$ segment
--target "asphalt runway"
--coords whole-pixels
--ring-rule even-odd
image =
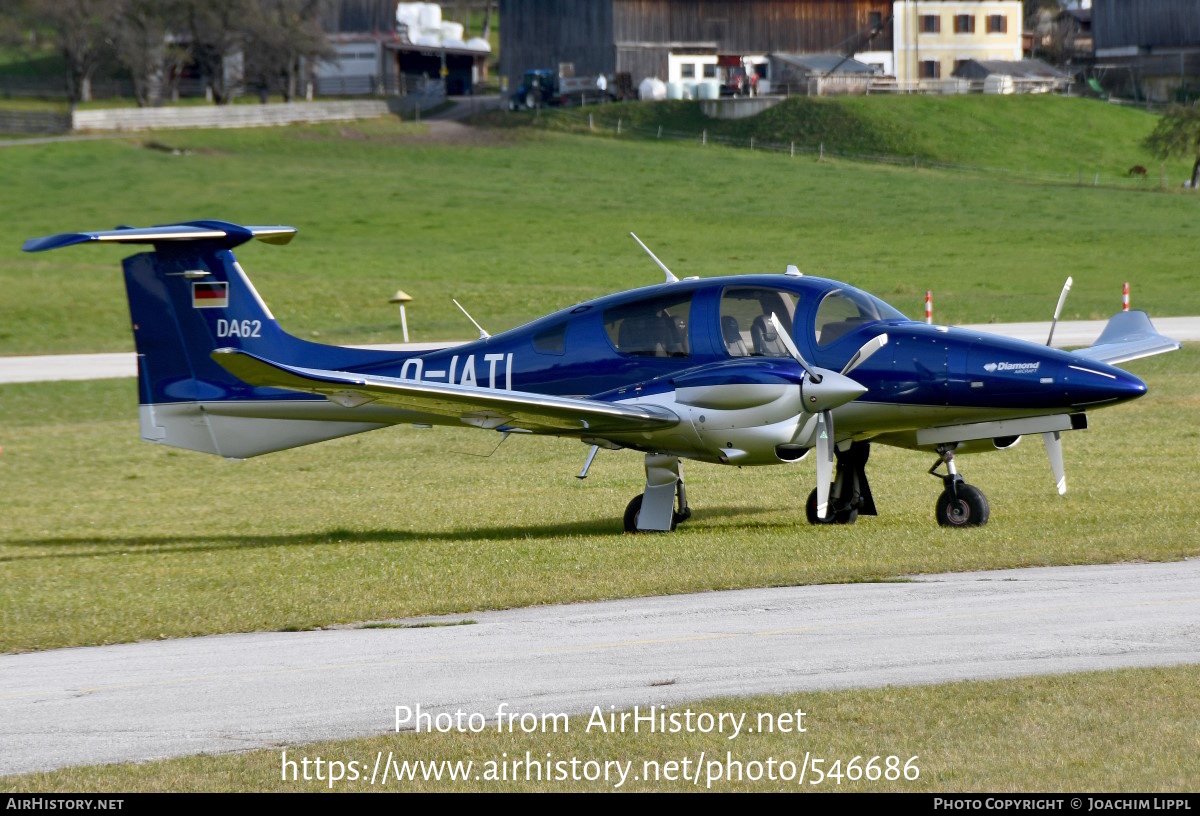
[[[427,712],[480,712],[491,719],[502,702],[514,713],[588,713],[594,707],[673,704],[715,696],[913,684],[1130,667],[1200,663],[1200,558],[1177,563],[1038,568],[919,577],[910,583],[835,585],[733,591],[473,613],[474,625],[397,629],[345,628],[310,632],[228,635],[0,656],[0,775],[60,767],[266,747],[382,733],[394,728],[396,706],[419,706]]]

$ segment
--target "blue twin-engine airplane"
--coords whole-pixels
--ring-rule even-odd
[[[1042,435],[1060,494],[1066,490],[1060,433],[1087,427],[1086,411],[1141,397],[1147,388],[1137,377],[1110,365],[1179,348],[1179,343],[1157,334],[1144,312],[1119,312],[1093,346],[1072,352],[976,332],[914,322],[872,295],[838,281],[787,273],[679,280],[656,258],[667,282],[582,303],[504,333],[440,350],[404,353],[330,346],[291,337],[280,328],[231,251],[251,239],[284,245],[295,235],[291,227],[246,227],[217,221],[57,235],[27,241],[26,252],[87,243],[150,243],[154,251],[130,256],[123,264],[138,359],[141,433],[144,440],[239,459],[402,423],[466,425],[504,434],[538,434],[575,438],[591,446],[581,479],[599,448],[644,452],[646,486],[624,511],[627,532],[669,531],[690,516],[680,460],[740,466],[794,463],[816,449],[816,486],[806,502],[809,522],[844,524],[877,512],[865,471],[871,442],[930,452],[946,470],[935,516],[942,526],[986,524],[990,508],[981,490],[965,483],[956,468],[956,453],[1010,448],[1024,435]]]

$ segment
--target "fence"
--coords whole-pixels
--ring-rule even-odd
[[[566,131],[623,138],[631,136],[644,139],[685,141],[700,145],[762,151],[786,155],[791,158],[808,157],[819,161],[833,159],[962,173],[1021,182],[1112,188],[1131,190],[1154,190],[1180,187],[1180,181],[1190,181],[1190,176],[1168,179],[1165,172],[1165,163],[1156,168],[1143,168],[1145,175],[1131,171],[1129,175],[1121,175],[1080,166],[1053,173],[933,161],[914,155],[890,155],[855,153],[828,148],[824,144],[784,143],[730,137],[703,130],[699,133],[665,129],[660,126],[638,125],[618,116],[615,123],[611,122],[613,108],[609,108],[607,115],[601,116],[581,110],[557,110],[554,115],[539,119],[549,125],[561,121]]]
[[[153,129],[191,128],[231,128],[267,126],[317,122],[343,121],[384,116],[390,112],[385,100],[362,100],[333,102],[229,105],[146,108],[129,108],[77,111],[73,114],[73,129],[89,131],[131,131]]]
[[[58,134],[68,132],[71,128],[71,118],[69,113],[57,113],[49,111],[17,111],[0,109],[0,133],[35,134]]]

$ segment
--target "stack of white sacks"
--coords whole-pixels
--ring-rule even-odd
[[[441,5],[433,3],[420,3],[402,2],[397,5],[396,18],[397,28],[407,35],[408,42],[414,45],[451,48],[490,52],[490,44],[482,38],[475,37],[463,42],[464,28],[462,24],[443,20]]]

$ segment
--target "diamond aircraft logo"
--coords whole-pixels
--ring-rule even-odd
[[[993,373],[997,371],[1004,372],[1010,372],[1018,374],[1029,374],[1036,373],[1040,367],[1040,362],[1019,363],[1003,362],[991,362],[983,366],[984,370],[989,373]]]

